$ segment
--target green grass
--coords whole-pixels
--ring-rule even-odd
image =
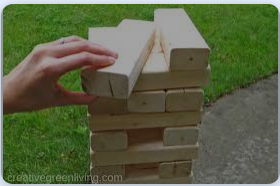
[[[10,5],[3,10],[3,50],[4,56],[3,71],[5,75],[20,62],[32,49],[36,44],[51,41],[61,37],[75,34],[87,38],[88,27],[107,26],[116,26],[124,18],[152,20],[154,9],[161,7],[184,7],[211,48],[211,55],[210,60],[212,71],[212,84],[205,89],[205,102],[213,102],[222,95],[249,84],[278,71],[278,10],[270,5]],[[45,183],[50,181],[22,180],[24,181],[11,180],[11,175],[66,175],[77,174],[82,176],[89,173],[89,139],[86,118],[86,107],[73,107],[55,108],[33,113],[4,116],[3,125],[3,143],[4,147],[3,158],[4,162],[3,167],[5,180],[14,183]],[[79,71],[75,71],[62,78],[62,83],[68,88],[74,90],[81,90],[80,84]],[[68,180],[72,183],[84,183],[87,181],[78,181]],[[52,184],[59,181],[51,180]]]

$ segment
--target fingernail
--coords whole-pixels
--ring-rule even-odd
[[[108,58],[111,64],[115,63],[115,61],[116,59],[112,57],[108,56]]]
[[[118,57],[118,53],[114,53],[116,54],[114,56],[116,60]]]

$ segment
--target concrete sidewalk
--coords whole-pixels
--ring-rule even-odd
[[[200,143],[199,159],[193,165],[194,178],[193,183],[271,183],[276,181],[278,177],[278,73],[267,79],[259,82],[245,89],[239,90],[232,94],[222,98],[215,103],[210,108],[206,108],[202,125],[200,125]]]

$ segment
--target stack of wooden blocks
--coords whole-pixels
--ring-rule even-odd
[[[120,175],[124,178],[119,183],[192,183],[192,160],[198,158],[198,129],[197,124],[201,123],[203,110],[203,87],[208,84],[210,77],[210,66],[208,62],[210,49],[186,13],[183,9],[156,9],[154,22],[134,20],[123,20],[118,27],[89,28],[89,41],[102,45],[118,52],[119,56],[115,64],[109,67],[95,71],[90,69],[83,70],[81,75],[84,92],[100,96],[98,100],[88,106],[91,149],[91,174],[100,176],[107,175]]]

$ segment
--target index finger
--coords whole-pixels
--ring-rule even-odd
[[[52,55],[55,57],[59,58],[74,54],[80,53],[83,52],[88,52],[93,54],[110,56],[116,58],[118,57],[118,54],[106,48],[99,45],[97,45],[86,40],[84,40],[82,41],[72,42],[59,45],[52,46],[50,49]]]
[[[112,57],[104,55],[98,55],[86,52],[84,52],[80,53],[71,55],[61,58],[57,59],[56,62],[53,67],[57,71],[59,76],[60,76],[70,71],[87,66],[89,66],[94,69],[105,67],[114,63],[116,59]]]
[[[76,41],[85,41],[85,39],[75,35],[71,35],[73,36],[65,37],[61,37],[61,38],[51,42],[45,43],[45,45],[56,45],[63,44]]]

